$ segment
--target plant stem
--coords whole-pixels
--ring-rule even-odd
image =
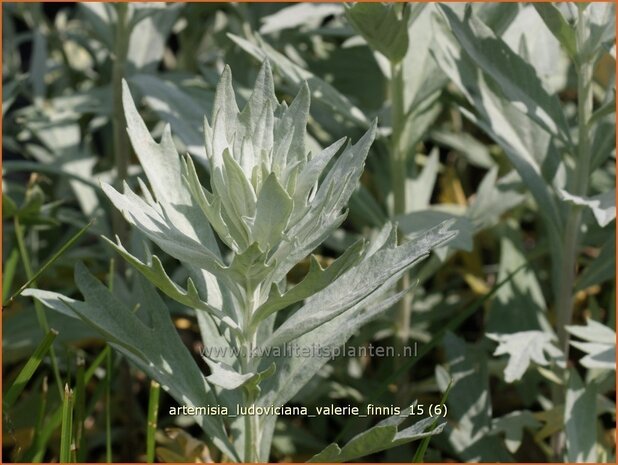
[[[255,300],[254,296],[255,288],[250,279],[247,279],[245,290],[245,302],[243,330],[243,347],[244,351],[241,351],[241,368],[243,373],[247,373],[253,371],[252,349],[255,343],[254,337],[258,331],[251,326],[251,318],[255,309]],[[244,415],[245,440],[244,447],[244,461],[248,463],[256,463],[259,459],[259,446],[260,442],[259,433],[259,418],[255,415]],[[252,392],[245,388],[244,393],[244,399],[245,407],[250,407],[256,400]]]
[[[68,385],[65,385],[64,396],[63,394],[62,420],[60,450],[60,455],[59,459],[60,463],[71,463],[72,424],[73,418],[73,392],[69,389]]]
[[[573,195],[580,196],[586,196],[588,188],[590,163],[590,150],[591,146],[588,129],[588,123],[592,115],[593,101],[592,85],[593,71],[593,58],[584,55],[584,49],[588,28],[585,15],[582,9],[578,9],[577,40],[578,59],[576,64],[577,84],[578,142],[575,163],[573,170],[575,178],[571,187]],[[570,205],[564,232],[564,239],[562,251],[562,259],[553,265],[560,267],[561,278],[558,284],[555,306],[556,310],[556,329],[560,346],[567,361],[569,352],[569,334],[565,327],[571,323],[574,311],[574,301],[573,290],[575,281],[582,215],[581,206]],[[552,447],[555,460],[562,460],[562,452],[564,448],[564,434],[560,432],[552,437]],[[565,391],[556,386],[552,390],[552,399],[555,406],[565,403]]]
[[[125,69],[130,33],[128,25],[128,3],[117,3],[115,5],[117,17],[115,33],[114,56],[112,75],[113,109],[113,136],[114,158],[116,170],[116,189],[121,192],[123,181],[127,178],[129,159],[129,144],[122,101],[122,80],[125,74]],[[119,210],[114,210],[112,221],[114,234],[120,238],[121,242],[125,243],[128,235],[128,228]],[[119,271],[123,272],[124,262],[119,260],[118,265]]]
[[[85,412],[86,405],[85,366],[85,362],[83,356],[78,356],[77,362],[76,385],[74,397],[74,408],[75,412],[74,421],[74,438],[75,446],[72,452],[72,458],[74,462],[82,462],[84,457],[85,450],[84,449],[85,442],[84,425],[86,417]]]
[[[147,463],[153,463],[155,458],[155,448],[156,442],[155,437],[156,433],[160,392],[160,384],[153,380],[151,382],[148,409],[147,436]]]
[[[111,387],[112,365],[112,353],[110,349],[106,354],[106,371],[104,383],[105,383],[105,437],[106,463],[112,463],[112,446],[111,423]]]
[[[393,194],[393,217],[407,213],[406,199],[407,160],[405,151],[401,146],[401,138],[405,120],[402,64],[391,62],[390,96],[392,109],[391,114],[392,125],[391,144],[391,170]],[[397,325],[396,341],[399,353],[410,337],[410,332],[412,305],[411,295],[407,292],[397,305],[397,315],[396,319]],[[407,273],[402,276],[397,286],[398,292],[409,288],[410,279]],[[399,235],[399,244],[403,238]]]
[[[576,275],[577,257],[581,224],[581,206],[570,206],[569,212],[565,228],[563,248],[563,262],[557,265],[561,267],[562,274],[556,299],[557,321],[557,329],[560,345],[566,356],[568,356],[569,335],[564,327],[572,322],[573,311],[573,287]],[[576,163],[574,168],[575,180],[573,187],[573,194],[579,196],[586,196],[588,188],[590,163],[590,141],[588,129],[588,122],[592,114],[593,100],[592,86],[593,68],[592,60],[580,53],[577,65],[578,95],[578,141]],[[580,9],[577,28],[577,43],[578,51],[583,51],[587,32],[586,16]]]

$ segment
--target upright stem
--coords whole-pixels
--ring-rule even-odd
[[[254,365],[252,357],[252,350],[255,345],[256,330],[251,326],[251,317],[255,309],[255,302],[254,295],[255,289],[250,280],[247,279],[245,307],[243,314],[244,318],[243,331],[243,344],[245,351],[244,355],[241,352],[241,366],[243,374],[254,370]],[[244,415],[245,438],[244,451],[244,461],[250,463],[254,463],[259,461],[259,449],[260,443],[259,418],[255,415]],[[244,396],[245,407],[250,407],[256,400],[253,394],[249,391],[245,389]]]
[[[560,265],[562,272],[556,303],[557,317],[557,331],[561,347],[567,356],[568,354],[569,335],[564,327],[572,322],[573,311],[573,287],[576,275],[577,257],[579,242],[579,233],[581,226],[581,206],[571,206],[569,212],[565,229],[563,248],[563,261]],[[590,163],[590,142],[588,124],[592,113],[593,103],[592,83],[593,71],[593,64],[591,59],[580,53],[577,65],[578,95],[578,141],[576,163],[574,168],[575,180],[573,187],[573,194],[579,196],[586,196],[588,188]],[[577,28],[577,41],[578,51],[583,51],[587,32],[586,16],[580,9]]]
[[[578,9],[579,13],[577,27],[577,41],[578,59],[576,64],[578,92],[577,110],[578,114],[578,142],[574,170],[574,182],[571,187],[574,195],[583,196],[587,194],[589,178],[591,146],[588,129],[588,123],[592,114],[593,102],[592,84],[593,72],[593,59],[583,53],[588,29],[586,22],[586,17],[582,9]],[[564,353],[566,359],[568,359],[569,345],[569,334],[565,327],[571,323],[574,310],[573,290],[576,276],[577,259],[579,244],[582,212],[580,206],[570,205],[564,232],[564,240],[562,250],[562,260],[553,265],[560,267],[561,278],[558,285],[556,300],[556,328],[560,346]],[[552,439],[552,446],[555,460],[561,460],[564,447],[564,434],[558,433]],[[552,391],[554,406],[564,404],[565,398],[564,390],[556,385]]]
[[[391,170],[393,193],[393,217],[406,213],[406,191],[407,165],[406,154],[401,145],[401,139],[405,117],[404,106],[403,77],[401,64],[391,63],[390,95],[392,111],[391,115],[392,123],[391,146]],[[410,335],[411,313],[411,296],[407,294],[398,302],[397,315],[397,343],[400,349],[407,343]],[[406,272],[398,284],[398,290],[403,291],[409,287],[409,276]],[[402,241],[401,235],[398,242]]]
[[[127,178],[129,159],[129,144],[122,102],[122,80],[125,75],[125,70],[130,34],[128,22],[128,3],[117,3],[116,8],[117,20],[115,33],[114,56],[112,75],[113,109],[113,138],[114,158],[116,170],[116,190],[122,190],[123,181]],[[121,242],[125,243],[128,235],[127,225],[119,211],[114,209],[112,221],[114,233],[120,238]],[[118,261],[119,268],[123,266],[124,261]]]

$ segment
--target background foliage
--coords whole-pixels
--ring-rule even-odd
[[[408,236],[452,218],[460,235],[404,278],[401,286],[417,283],[401,302],[354,334],[349,345],[419,344],[419,356],[412,359],[339,358],[325,366],[290,403],[311,406],[333,403],[404,405],[416,399],[425,404],[440,402],[451,378],[446,427],[420,456],[426,461],[615,461],[615,13],[613,4],[357,4],[130,4],[125,12],[115,4],[3,4],[3,446],[5,461],[139,461],[154,458],[161,461],[220,460],[219,452],[192,420],[165,414],[174,401],[151,384],[146,375],[110,349],[92,328],[19,292],[24,284],[81,299],[73,277],[79,260],[127,306],[137,312],[147,297],[130,268],[100,236],[119,237],[137,251],[143,239],[126,227],[100,189],[99,182],[136,186],[141,170],[126,136],[120,104],[120,79],[126,79],[142,115],[157,141],[168,121],[180,152],[188,152],[198,165],[204,161],[203,116],[212,114],[216,84],[225,64],[231,66],[240,107],[247,101],[261,62],[267,57],[274,71],[277,98],[290,102],[306,80],[312,101],[306,145],[314,153],[346,135],[357,141],[377,117],[379,133],[370,151],[359,189],[352,196],[347,220],[316,252],[321,264],[329,264],[360,237],[374,237],[388,219],[397,221],[401,232]],[[306,461],[334,441],[342,444],[376,424],[378,418],[279,418],[270,460]],[[175,327],[205,374],[209,369],[199,357],[199,334],[194,310],[167,299]],[[415,442],[375,454],[366,446],[364,460],[411,461],[421,446]],[[172,258],[163,263],[175,282],[186,282],[186,274]],[[289,281],[299,282],[309,267],[309,259],[288,274]],[[159,405],[158,430],[146,426]]]

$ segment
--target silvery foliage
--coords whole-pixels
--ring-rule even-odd
[[[274,357],[272,350],[288,344],[329,348],[340,346],[362,325],[386,310],[403,295],[390,293],[401,275],[435,248],[456,236],[445,224],[415,235],[413,240],[397,245],[396,229],[388,223],[370,243],[359,240],[326,269],[311,255],[308,275],[291,288],[285,275],[323,242],[346,218],[346,204],[358,184],[369,149],[377,131],[375,121],[355,145],[341,139],[314,156],[307,151],[305,141],[311,93],[305,83],[290,105],[276,99],[270,66],[266,61],[259,72],[252,94],[242,112],[237,108],[230,69],[226,67],[217,87],[212,118],[204,123],[206,153],[211,180],[205,189],[191,158],[178,155],[168,124],[159,143],[154,141],[137,110],[125,82],[123,100],[130,139],[151,187],[139,180],[141,197],[125,184],[123,193],[104,183],[103,191],[135,229],[187,268],[190,277],[184,287],[172,280],[158,257],[147,251],[145,259],[133,254],[119,241],[109,241],[118,252],[165,295],[196,311],[204,345],[236,350],[212,352],[206,360],[212,373],[203,380],[203,396],[196,392],[196,380],[184,380],[183,376],[194,377],[197,369],[190,357],[182,356],[178,338],[166,337],[163,347],[175,353],[172,365],[151,331],[141,335],[130,311],[117,311],[123,304],[102,296],[107,290],[78,266],[75,278],[87,302],[73,301],[47,291],[29,291],[49,307],[66,312],[66,307],[98,328],[113,345],[159,382],[182,404],[198,406],[218,403],[234,411],[238,402],[261,406],[284,405],[329,361],[327,356],[298,357],[284,352]],[[256,452],[247,458],[245,440],[247,424],[243,418],[201,417],[196,419],[217,447],[233,460],[268,459],[276,417],[271,415],[251,419]],[[383,442],[380,450],[441,431],[426,431],[426,426],[398,431],[394,425],[391,440]],[[141,286],[151,305],[144,309],[161,328],[162,300]],[[297,310],[275,328],[275,313],[296,304]],[[230,250],[224,253],[216,237]],[[101,317],[107,311],[113,318]]]

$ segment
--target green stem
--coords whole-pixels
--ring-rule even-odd
[[[105,376],[104,380],[105,398],[105,440],[106,460],[107,464],[112,462],[112,444],[111,421],[111,404],[112,400],[111,395],[112,371],[113,354],[109,345],[107,345],[86,373],[86,383],[88,380],[87,376],[96,370],[96,367],[104,358],[105,362]],[[114,287],[114,258],[110,259],[110,266],[108,280],[108,290],[113,293]]]
[[[75,447],[72,453],[72,458],[74,462],[79,462],[83,461],[85,450],[84,451],[85,439],[84,430],[86,401],[85,370],[85,361],[80,355],[77,360],[76,387],[74,397],[74,409],[75,413],[74,418],[74,437]]]
[[[243,340],[244,354],[241,353],[241,367],[243,373],[251,372],[255,368],[252,357],[252,348],[255,347],[255,339],[257,331],[251,324],[251,318],[255,309],[255,300],[254,296],[255,288],[251,281],[247,279],[245,290],[246,294],[245,305],[243,331]],[[245,439],[244,444],[244,461],[248,463],[255,463],[259,461],[259,446],[260,442],[259,427],[259,418],[255,415],[245,415],[244,418]],[[252,392],[245,389],[244,394],[244,402],[246,407],[251,406],[256,400]]]
[[[401,64],[391,62],[390,96],[392,110],[391,115],[392,123],[391,146],[391,171],[393,191],[393,206],[392,217],[407,213],[406,196],[407,161],[405,150],[401,146],[402,133],[405,122],[403,76]],[[409,341],[410,335],[412,304],[410,293],[406,293],[397,305],[397,314],[396,343],[400,350]],[[409,274],[405,273],[397,285],[398,292],[409,288],[410,282]],[[400,234],[399,243],[403,239]]]
[[[73,414],[73,393],[69,388],[66,384],[63,396],[62,420],[59,463],[68,463],[72,462],[71,457],[72,430]]]
[[[156,433],[160,392],[160,384],[153,380],[151,382],[148,410],[147,433],[147,463],[153,463],[155,458],[155,448],[156,442],[155,437]]]
[[[106,354],[106,371],[104,383],[105,383],[105,437],[106,463],[112,463],[112,444],[111,421],[111,387],[112,365],[112,353],[110,349]]]
[[[126,122],[123,109],[122,98],[122,81],[125,75],[125,69],[129,43],[130,33],[128,23],[128,3],[119,3],[115,4],[117,17],[115,33],[114,56],[112,75],[113,109],[113,138],[114,156],[116,171],[116,189],[121,192],[123,181],[127,180],[129,159],[129,142],[126,130]],[[126,243],[128,232],[126,223],[118,210],[114,210],[112,221],[114,234],[118,236],[122,243]],[[123,261],[118,262],[119,271],[122,271]]]
[[[573,311],[573,291],[576,274],[577,258],[582,215],[580,206],[570,206],[565,228],[563,248],[563,262],[559,264],[562,273],[556,301],[557,317],[557,331],[561,347],[568,357],[569,334],[564,327],[572,322]],[[574,169],[575,179],[573,187],[573,194],[579,196],[586,196],[588,188],[590,164],[590,153],[591,145],[588,128],[588,123],[592,114],[593,100],[592,86],[593,70],[593,63],[589,58],[580,54],[577,65],[578,95],[578,141],[576,161]],[[584,13],[580,10],[577,31],[577,45],[579,51],[583,51],[587,30],[587,26]]]
[[[584,49],[588,28],[586,17],[582,9],[578,9],[577,40],[578,59],[576,64],[578,95],[577,107],[578,117],[578,142],[575,163],[573,168],[574,182],[571,187],[573,195],[586,197],[589,179],[591,142],[589,137],[588,126],[592,113],[593,103],[592,83],[593,77],[593,58],[584,55]],[[569,354],[569,334],[565,327],[572,322],[574,310],[574,299],[573,292],[576,275],[577,260],[580,238],[582,212],[580,206],[570,205],[564,232],[564,241],[562,245],[562,259],[553,265],[558,266],[561,277],[558,284],[556,300],[556,329],[560,347],[563,351],[567,361]],[[552,437],[552,447],[555,460],[561,460],[564,447],[564,434],[558,433]],[[552,399],[555,406],[565,404],[565,390],[555,386],[552,390]]]

